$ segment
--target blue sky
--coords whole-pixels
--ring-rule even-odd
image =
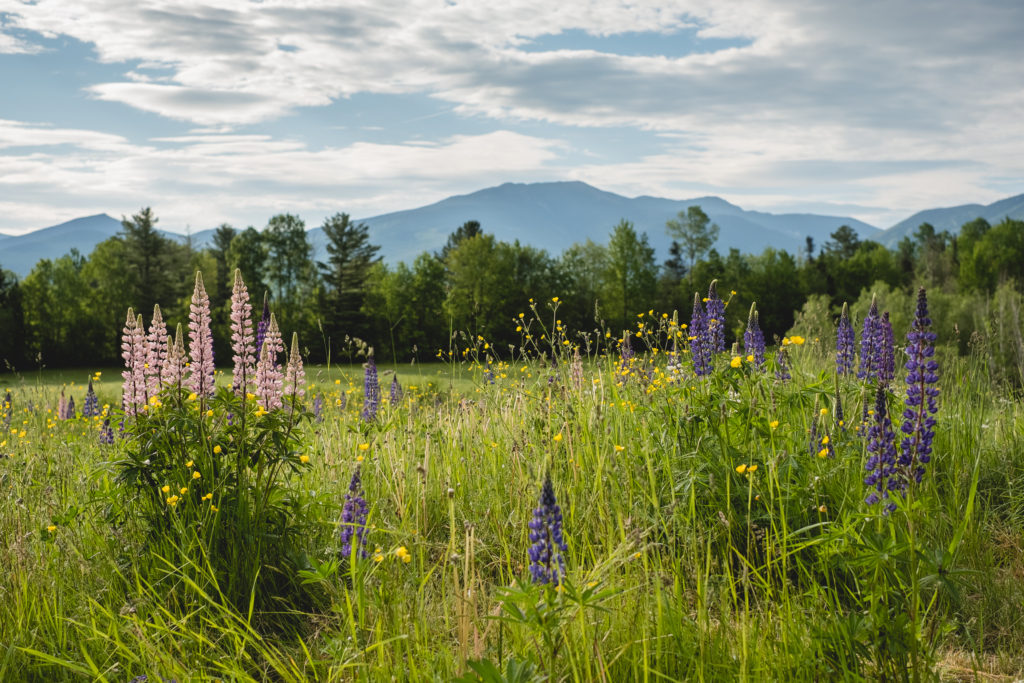
[[[985,203],[1024,192],[1024,4],[1017,0],[837,3],[830,0],[540,1],[381,0],[337,3],[323,0],[245,1],[0,0],[0,231],[13,235],[91,213],[129,214],[149,204],[167,230],[200,230],[222,223],[262,226],[273,213],[298,212],[312,227],[339,210],[360,218],[410,208],[506,181],[581,180],[613,192],[684,198],[714,194],[751,210],[835,213],[886,227],[919,209],[973,202]]]

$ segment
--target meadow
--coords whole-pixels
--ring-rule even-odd
[[[898,438],[907,391],[908,329],[896,329],[893,377],[860,377],[838,365],[835,330],[814,336],[797,328],[762,360],[755,349],[715,347],[713,315],[683,323],[670,312],[640,311],[631,330],[588,337],[562,327],[557,299],[535,305],[516,321],[522,344],[498,351],[482,338],[462,334],[435,364],[378,366],[368,381],[362,364],[306,367],[295,376],[294,353],[278,370],[286,388],[278,406],[256,389],[232,391],[232,367],[221,363],[205,392],[170,382],[124,414],[119,367],[0,376],[10,398],[0,439],[0,680],[258,680],[669,681],[678,680],[1016,680],[1024,675],[1024,412],[1014,388],[991,382],[985,353],[937,347],[937,403],[930,459],[907,455]],[[868,502],[880,489],[864,483],[887,439],[912,462],[895,461],[883,500]],[[91,378],[102,414],[84,417],[81,410]],[[76,413],[59,417],[61,392],[76,401]],[[893,436],[886,437],[880,407],[891,416]],[[857,342],[853,363],[870,351]]]

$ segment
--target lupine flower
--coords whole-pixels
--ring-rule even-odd
[[[754,356],[754,364],[757,369],[762,369],[765,362],[765,342],[762,330],[759,325],[759,317],[756,307],[756,303],[752,303],[751,306],[746,330],[744,334],[744,354]]]
[[[112,445],[114,442],[114,435],[109,418],[105,418],[101,427],[99,435],[99,443],[105,445]]]
[[[318,422],[323,422],[323,406],[324,402],[322,394],[318,393],[314,396],[313,407],[314,419]]]
[[[201,272],[197,272],[193,296],[191,301],[189,321],[189,345],[190,363],[189,386],[192,391],[201,397],[213,395],[214,389],[214,375],[213,342],[211,326],[210,304],[203,282]]]
[[[559,585],[566,574],[563,553],[568,550],[562,534],[562,514],[554,493],[550,475],[547,475],[543,484],[538,507],[534,511],[529,526],[530,530],[529,539],[532,545],[529,550],[531,578],[534,583]]]
[[[401,402],[403,397],[403,391],[398,381],[397,374],[393,376],[394,377],[390,386],[389,397],[389,401],[390,405],[395,406]]]
[[[368,555],[365,549],[367,528],[366,526],[369,508],[363,494],[359,467],[357,466],[351,478],[349,488],[346,494],[342,512],[342,520],[340,532],[342,558],[351,558],[354,549],[359,558],[365,559]]]
[[[876,297],[873,295],[869,311],[864,320],[861,338],[860,363],[856,378],[871,380],[877,378],[881,351],[882,338]]]
[[[711,343],[710,347],[713,354],[725,351],[725,303],[719,296],[717,292],[717,279],[710,283],[706,306],[706,317]]]
[[[868,473],[864,480],[865,485],[872,489],[865,500],[870,506],[882,500],[889,500],[890,492],[901,487],[901,480],[895,476],[897,456],[895,438],[888,413],[885,388],[879,383],[876,394],[874,421],[868,432],[868,453],[870,454],[865,466]],[[895,503],[890,502],[885,505],[885,512],[895,510]]]
[[[709,375],[712,371],[711,340],[703,305],[699,295],[695,293],[690,328],[691,333],[690,342],[690,350],[695,374],[699,377]]]
[[[94,390],[92,378],[90,379],[82,411],[82,415],[87,418],[100,415],[100,411],[98,402],[98,398]]]
[[[144,374],[146,380],[147,396],[153,396],[159,393],[163,365],[166,361],[167,345],[167,329],[162,317],[159,305],[154,305],[153,317],[146,338],[146,360]]]
[[[254,378],[257,351],[254,346],[254,339],[252,321],[252,310],[247,289],[242,279],[240,269],[235,269],[231,302],[230,322],[234,369],[233,374],[232,389],[238,395],[244,396]]]
[[[286,396],[290,397],[293,405],[304,395],[305,375],[302,361],[299,349],[297,333],[293,331],[293,335],[288,363],[286,367],[283,385],[283,391]]]
[[[62,418],[66,420],[74,419],[76,416],[76,409],[74,400],[73,396],[68,398],[65,409],[65,413]]]
[[[775,375],[777,379],[784,381],[791,379],[791,374],[788,365],[788,355],[785,346],[779,345],[776,351],[776,366]]]
[[[852,375],[853,371],[855,352],[855,335],[849,313],[848,305],[844,302],[837,330],[837,352],[836,359],[837,373],[842,376]]]
[[[141,316],[136,317],[133,310],[129,307],[122,336],[122,357],[125,362],[126,370],[122,371],[123,385],[122,390],[123,408],[126,415],[135,415],[138,409],[147,403],[147,396],[144,370],[146,355],[146,347],[144,330],[140,322]]]
[[[886,384],[891,383],[895,376],[895,353],[893,329],[889,317],[889,311],[884,312],[880,321],[880,353],[878,357],[878,378],[881,383]]]
[[[161,382],[175,387],[180,391],[183,387],[187,369],[186,370],[187,357],[184,347],[184,340],[182,327],[180,323],[176,326],[176,332],[173,339],[168,339],[165,363],[161,370]]]
[[[263,344],[269,327],[271,315],[268,300],[268,293],[265,292],[263,303],[262,315],[260,320],[257,325],[256,338],[256,347],[255,352],[257,360],[261,353]]]
[[[935,385],[938,381],[938,364],[934,357],[934,343],[937,335],[931,331],[931,320],[928,315],[926,293],[923,287],[919,289],[916,313],[910,330],[907,334],[907,389],[901,429],[903,436],[901,447],[902,451],[899,463],[905,473],[919,483],[924,472],[924,467],[930,460],[937,407],[936,399],[940,391]]]
[[[838,431],[845,432],[846,430],[843,408],[843,406],[840,393],[837,387],[835,395],[835,406],[834,410],[835,416],[835,426]]]
[[[378,374],[375,362],[372,347],[368,354],[364,375],[364,402],[361,417],[361,421],[368,422],[375,420],[380,400],[380,389],[378,381]]]
[[[256,394],[263,409],[268,412],[283,405],[282,401],[283,377],[277,361],[278,356],[283,350],[283,344],[275,316],[272,313],[256,369]]]

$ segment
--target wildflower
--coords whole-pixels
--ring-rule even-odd
[[[168,485],[163,485],[165,486],[161,487],[161,491],[166,494],[170,492],[170,486]]]
[[[213,344],[209,298],[205,290],[201,272],[197,272],[190,308],[189,323],[189,346],[190,364],[189,385],[192,391],[203,397],[214,394],[214,373]]]
[[[192,468],[194,464],[194,460],[190,460],[186,462],[185,465],[188,468]]]
[[[93,381],[90,377],[88,388],[83,406],[82,413],[83,417],[92,417],[99,416],[100,412],[97,395],[96,394],[93,387]]]
[[[749,354],[748,360],[752,361],[759,370],[763,367],[765,360],[765,342],[763,333],[759,325],[759,315],[756,309],[756,303],[752,303],[751,306],[746,330],[744,334],[744,349],[745,353]]]
[[[122,391],[124,412],[130,416],[136,414],[138,406],[145,405],[147,399],[146,394],[144,368],[146,353],[144,331],[141,324],[141,316],[136,317],[132,308],[129,307],[122,335],[122,357],[125,362],[126,370],[122,372],[123,384]]]
[[[776,354],[776,368],[775,375],[777,379],[784,381],[791,379],[791,375],[789,369],[787,359],[787,354],[785,346],[780,345],[777,349]]]
[[[700,299],[699,294],[695,294],[690,327],[696,332],[692,339],[690,348],[694,367],[694,372],[699,378],[712,373],[712,343],[703,306]]]
[[[620,445],[615,445],[613,449],[617,452],[621,452],[625,450],[625,447]]]
[[[181,389],[185,378],[187,357],[184,348],[184,339],[181,325],[177,324],[176,333],[173,339],[168,338],[167,352],[164,366],[161,371],[161,378],[162,382]]]
[[[403,395],[403,390],[397,379],[397,373],[393,377],[389,393],[389,402],[393,407],[401,402]],[[491,383],[493,383],[493,374],[492,376]]]
[[[869,310],[864,320],[861,337],[860,363],[856,378],[871,380],[877,378],[879,368],[882,340],[880,322],[876,297],[873,295]]]
[[[362,421],[366,422],[370,422],[375,419],[380,400],[380,389],[378,381],[378,375],[372,348],[371,348],[368,355],[364,374],[364,402],[361,417]]]
[[[742,365],[742,358],[739,356],[733,356],[730,362],[730,366],[733,368],[740,368]]]
[[[899,464],[905,473],[919,483],[924,472],[924,465],[930,461],[937,405],[936,400],[940,390],[935,386],[938,380],[938,363],[934,359],[934,343],[937,335],[930,329],[931,321],[928,315],[926,293],[923,287],[919,289],[915,317],[907,337],[908,342],[907,353],[909,357],[905,366],[908,371],[906,380],[907,388],[901,428],[903,435],[901,446],[902,452]]]
[[[144,374],[147,388],[147,393],[152,396],[159,393],[162,371],[167,358],[167,327],[163,319],[158,303],[154,308],[150,326],[146,338],[146,365]]]
[[[747,465],[745,464],[739,464],[735,469],[736,472],[742,475],[742,474],[746,473],[747,469]]]
[[[842,376],[852,375],[853,370],[855,350],[854,351],[855,336],[849,313],[848,305],[844,302],[838,326],[836,346],[837,351],[836,358],[837,373]]]
[[[52,534],[56,532],[57,526],[51,524],[46,527],[47,531]]]
[[[725,305],[717,292],[717,280],[712,280],[706,301],[706,321],[710,337],[710,347],[711,353],[717,353],[725,350]]]
[[[264,297],[262,315],[260,320],[257,324],[256,339],[255,356],[258,360],[260,356],[267,332],[268,332],[271,318],[271,313],[269,307],[268,298],[269,294],[265,292]]]
[[[192,475],[192,480],[197,480],[201,478],[201,473],[197,471],[194,471]]]
[[[891,383],[895,376],[895,360],[894,337],[888,311],[884,312],[880,323],[881,333],[881,352],[879,357],[878,370],[878,378],[881,383],[886,384]]]
[[[560,508],[556,501],[550,476],[547,475],[543,484],[538,507],[534,511],[533,516],[529,524],[530,531],[529,538],[532,544],[529,550],[531,576],[534,583],[559,585],[565,574],[565,565],[562,553],[567,551],[562,532],[562,516]]]
[[[238,395],[244,394],[253,380],[255,371],[256,353],[251,316],[252,310],[249,294],[242,278],[240,270],[236,269],[234,273],[234,280],[231,298],[230,325],[234,368],[233,372],[232,389]]]
[[[366,540],[365,536],[367,529],[366,524],[369,507],[363,496],[359,467],[357,467],[352,476],[342,511],[342,524],[340,532],[342,558],[352,558],[353,552],[357,552],[357,556],[365,559],[368,555],[364,548]]]
[[[101,445],[112,445],[114,442],[114,436],[109,417],[105,418],[100,429],[99,440]]]
[[[400,546],[395,552],[395,555],[404,563],[408,564],[412,559],[410,554],[404,546]]]
[[[366,451],[369,449],[370,445],[369,443],[362,443],[358,445],[358,449],[361,451]]]
[[[308,463],[310,459],[308,455],[304,454],[303,454],[299,456],[299,459],[302,464],[306,464]]]
[[[557,433],[553,438],[553,441],[557,443],[562,441],[563,437],[561,433]]]
[[[770,429],[774,430],[779,426],[779,422],[778,420],[774,420],[769,423]]]
[[[302,361],[298,346],[298,340],[297,333],[293,332],[289,359],[286,367],[283,385],[284,395],[290,397],[292,406],[305,394],[304,386],[305,382],[305,375]]]
[[[313,407],[314,419],[318,422],[323,422],[323,410],[324,400],[322,394],[318,393],[314,396]]]
[[[260,404],[265,413],[282,406],[282,393],[283,377],[277,361],[278,356],[284,349],[280,333],[275,316],[271,314],[269,323],[261,350],[256,369],[256,391]]]
[[[213,449],[213,453],[218,455],[222,453],[222,447],[218,444],[216,445],[215,445]]]
[[[865,466],[868,473],[863,482],[872,489],[865,501],[870,505],[883,500],[889,500],[889,492],[900,487],[900,482],[896,476],[896,461],[897,457],[894,433],[888,413],[884,386],[880,384],[877,389],[874,416],[874,421],[868,432],[868,451],[870,455]],[[886,513],[896,508],[895,503],[888,503],[885,508]]]

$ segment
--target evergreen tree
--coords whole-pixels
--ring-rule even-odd
[[[321,309],[325,329],[328,335],[337,342],[346,335],[364,337],[368,331],[367,317],[363,309],[367,291],[366,284],[372,266],[382,259],[377,254],[379,246],[371,244],[369,238],[369,227],[364,223],[354,224],[347,213],[339,213],[326,219],[322,228],[327,238],[327,261],[318,263],[324,284]]]

